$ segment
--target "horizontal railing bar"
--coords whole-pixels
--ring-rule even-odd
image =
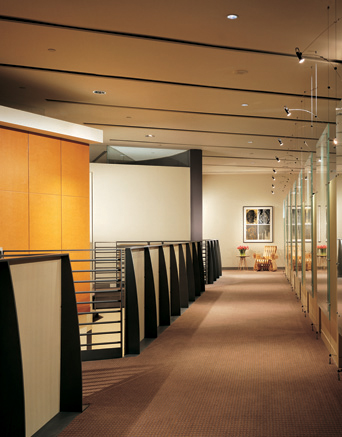
[[[94,335],[98,335],[113,334],[121,334],[121,331],[107,331],[103,332],[92,332],[84,333],[80,333],[80,336]]]
[[[96,248],[98,249],[53,249],[27,250],[4,250],[4,253],[35,253],[42,252],[40,253],[55,252],[102,252],[102,253],[119,252],[123,250],[124,249],[120,249],[112,248],[114,249],[110,250],[109,251],[107,247],[105,251],[100,248]]]
[[[77,302],[77,305],[88,304],[95,304],[112,303],[119,303],[122,301],[120,300],[97,300],[99,301],[95,301]]]
[[[70,259],[70,262],[91,262],[89,261],[98,262],[117,262],[117,259],[115,258],[102,258],[101,260],[99,259],[89,258],[91,259]]]
[[[78,315],[89,315],[104,314],[108,314],[121,312],[121,309],[120,311],[116,310],[112,311],[108,311],[96,310],[98,311],[88,312],[78,312]]]
[[[90,283],[88,282],[95,283],[99,283],[114,282],[118,282],[122,280],[118,279],[113,279],[110,281],[109,281],[105,279],[97,279],[93,280],[78,280],[73,282],[76,283]]]
[[[113,288],[109,289],[102,289],[86,291],[78,291],[74,293],[77,294],[87,294],[91,293],[95,294],[102,293],[116,292],[120,292],[121,289],[119,288]]]
[[[75,270],[71,271],[74,273],[87,272],[92,272],[107,273],[111,273],[121,271],[118,269],[95,269],[91,270]]]
[[[93,343],[81,344],[81,348],[87,346],[97,346],[102,345],[117,344],[121,344],[121,341],[118,341],[114,342],[109,342],[105,343],[107,342],[101,343]]]
[[[121,320],[117,321],[113,321],[103,322],[95,322],[83,323],[79,323],[79,326],[83,326],[96,325],[104,324],[117,323],[121,323]]]

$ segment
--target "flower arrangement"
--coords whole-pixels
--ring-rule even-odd
[[[248,251],[249,247],[247,246],[243,246],[241,245],[236,248],[238,249],[240,253],[240,257],[241,256],[245,255],[247,249]]]
[[[319,245],[317,246],[318,252],[318,254],[322,256],[326,256],[327,246],[328,245]]]

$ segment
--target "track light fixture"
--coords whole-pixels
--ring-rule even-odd
[[[274,194],[274,191],[272,189],[271,193]]]
[[[290,110],[285,106],[284,105],[284,109],[288,117],[289,115],[290,117],[291,113]]]
[[[299,61],[299,63],[303,63],[305,60],[302,55],[302,53],[297,46],[295,49],[295,51]]]
[[[276,162],[280,162],[280,159],[277,157],[274,158],[278,161]]]
[[[281,139],[279,137],[278,141],[281,147],[282,145],[283,147],[283,143]]]
[[[306,112],[310,114],[316,119],[318,118],[316,114],[315,114],[311,111],[305,109],[295,108],[289,109],[288,107],[284,106],[284,109],[287,115],[287,116],[291,116],[291,112],[294,111],[299,111]]]
[[[338,142],[337,138],[334,138],[333,143],[333,144],[337,145],[338,143]]]
[[[276,179],[273,175],[272,178],[273,180],[277,180]]]
[[[272,188],[275,188],[275,186],[276,185],[272,184]]]
[[[273,169],[273,171],[276,175],[277,172],[276,169]]]

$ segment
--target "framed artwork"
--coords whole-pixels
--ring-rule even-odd
[[[245,206],[243,209],[243,241],[247,243],[260,242],[270,243],[273,242],[273,207],[268,206],[252,207]]]

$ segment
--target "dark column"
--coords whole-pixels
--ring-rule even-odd
[[[190,150],[190,185],[191,207],[191,241],[197,241],[202,240],[202,225],[203,221],[202,216],[202,150]]]

